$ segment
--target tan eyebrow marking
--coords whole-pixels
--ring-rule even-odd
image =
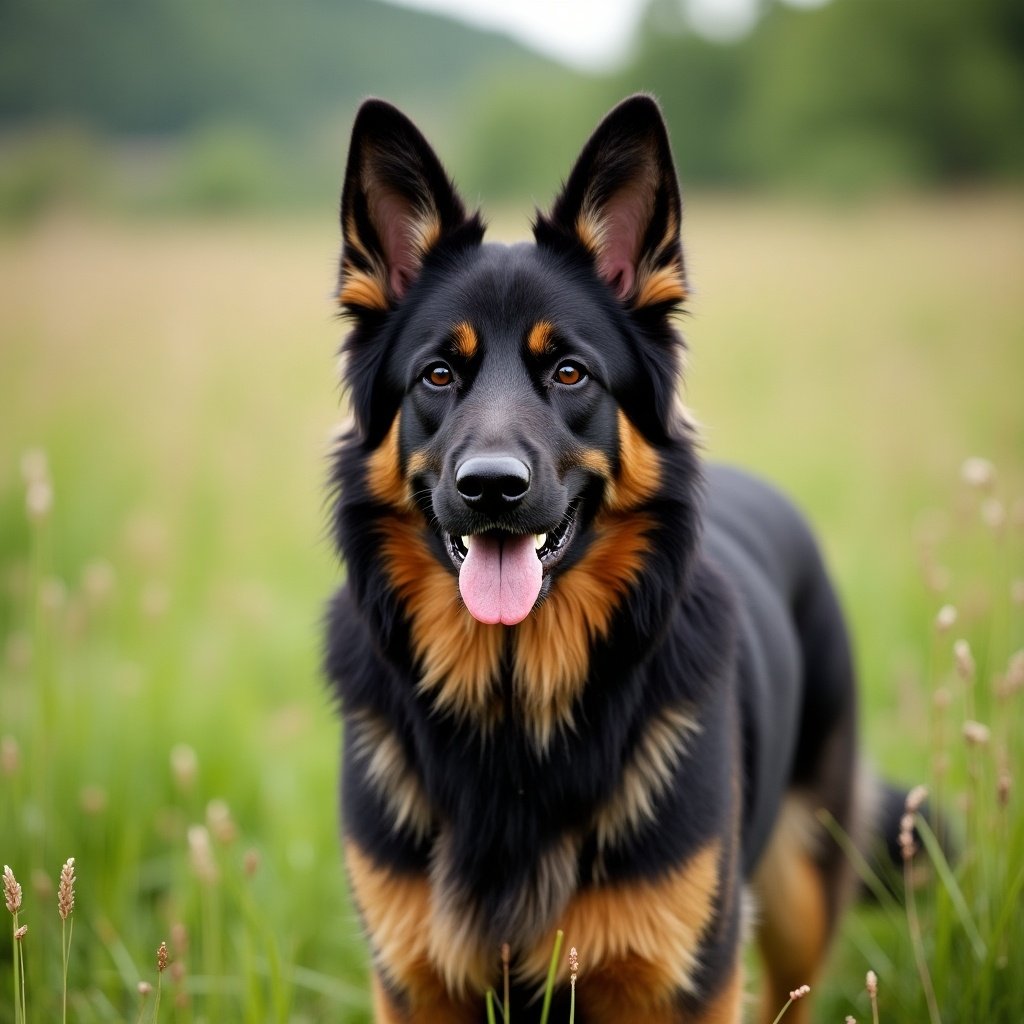
[[[452,334],[455,350],[465,359],[472,359],[477,353],[479,341],[476,331],[467,321],[461,321],[452,328]]]
[[[527,338],[527,345],[530,352],[537,357],[550,353],[553,348],[553,338],[555,331],[554,325],[547,321],[542,321],[537,322],[531,329]]]

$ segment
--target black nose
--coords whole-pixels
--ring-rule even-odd
[[[525,497],[530,485],[530,468],[518,458],[502,455],[472,456],[458,467],[455,478],[457,490],[467,504],[489,516],[496,517],[512,509]]]

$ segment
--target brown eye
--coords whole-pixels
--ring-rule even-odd
[[[451,383],[452,379],[452,372],[449,367],[443,364],[436,364],[430,368],[424,376],[424,380],[435,387],[444,387]]]
[[[558,382],[564,385],[571,386],[580,383],[585,377],[584,371],[579,367],[570,363],[564,363],[558,367],[556,374],[556,378]]]

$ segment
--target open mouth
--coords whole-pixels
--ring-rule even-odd
[[[544,569],[549,569],[558,563],[564,554],[575,532],[579,500],[570,504],[562,520],[553,532],[532,535],[534,550]],[[467,556],[473,537],[447,534],[446,537],[449,553],[457,568],[461,567]],[[501,538],[509,538],[522,536],[501,531],[488,531],[478,536]]]
[[[545,534],[518,534],[497,530],[464,536],[446,535],[448,551],[459,573],[460,591],[467,608],[474,617],[483,623],[513,625],[525,619],[536,603],[542,587],[544,575],[562,559],[574,535],[577,522],[578,501],[570,505],[558,526]]]

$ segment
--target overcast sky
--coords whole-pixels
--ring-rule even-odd
[[[648,0],[390,0],[403,5],[442,12],[480,26],[502,30],[540,51],[584,69],[603,69],[613,65],[624,57],[638,18]],[[757,0],[678,0],[690,7],[692,20],[706,34],[724,39],[740,35],[752,25]],[[815,6],[827,0],[786,0],[801,6]]]

